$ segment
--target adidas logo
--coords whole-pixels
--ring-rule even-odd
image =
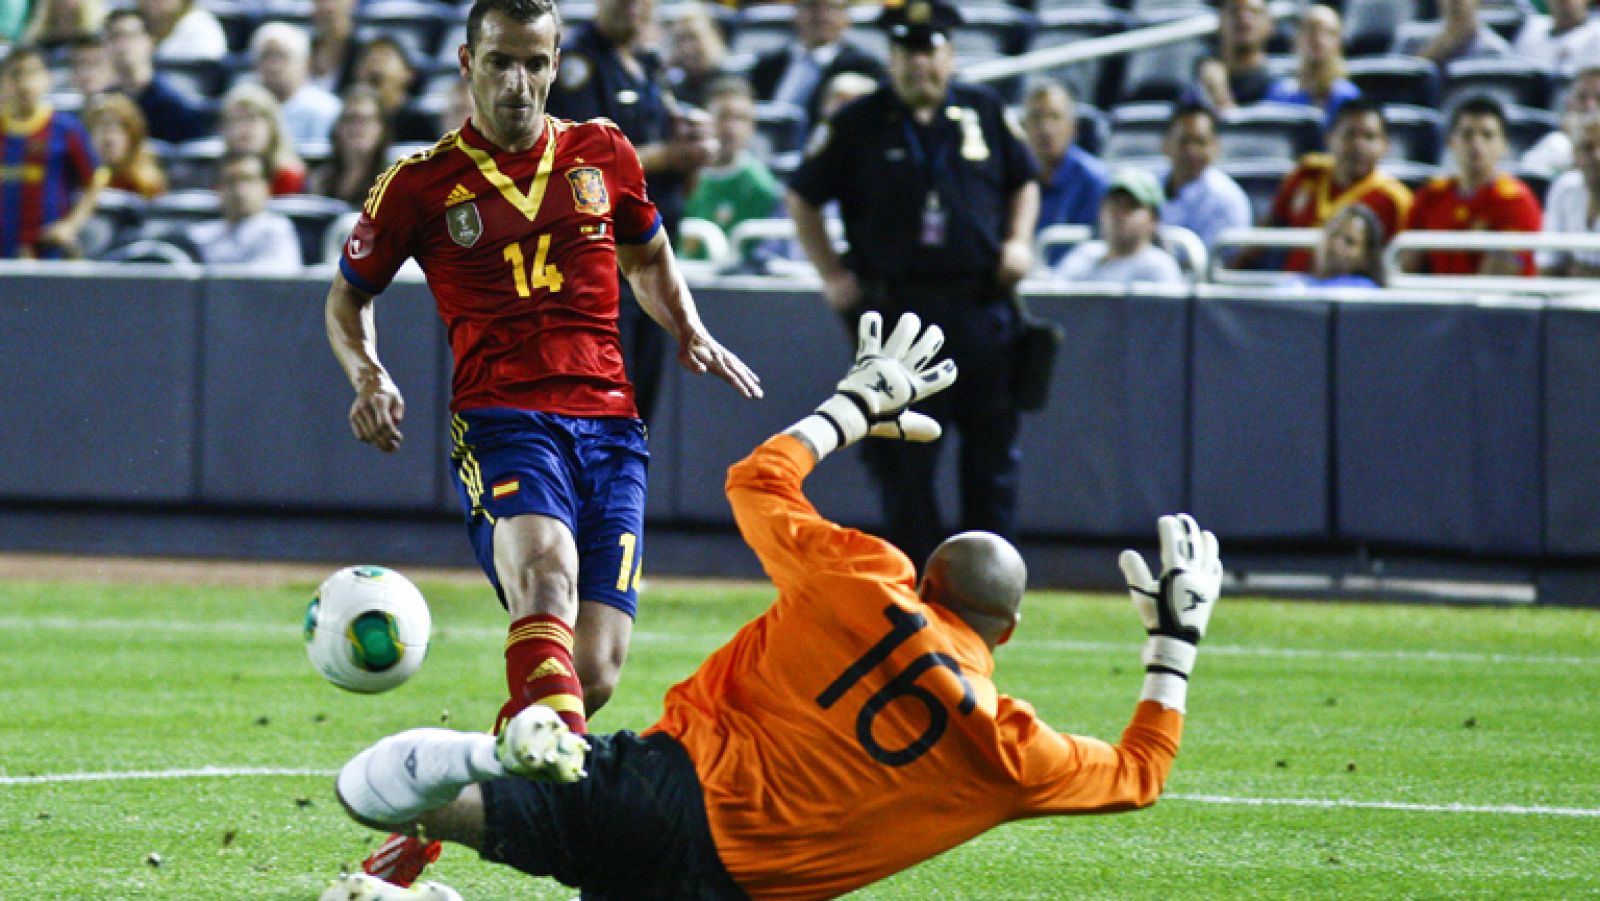
[[[448,208],[475,199],[475,194],[467,189],[458,182],[446,198],[445,205]]]
[[[553,657],[548,658],[535,669],[527,678],[526,682],[533,682],[546,677],[570,677],[571,673],[560,661]]]

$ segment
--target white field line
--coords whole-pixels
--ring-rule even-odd
[[[1600,655],[1535,655],[1403,649],[1327,649],[1207,644],[1202,652],[1207,656],[1349,660],[1386,660],[1476,664],[1520,664],[1587,667],[1600,666]],[[84,619],[68,617],[0,617],[0,632],[95,630],[108,633],[138,631],[147,635],[176,634],[226,634],[278,639],[298,637],[298,627],[256,622],[199,622],[114,618]],[[1019,637],[1010,647],[1014,650],[1039,650],[1090,653],[1136,653],[1141,644],[1042,639],[1035,640]],[[709,649],[720,643],[725,636],[700,633],[675,633],[641,630],[634,632],[633,641],[644,644],[703,645]],[[448,638],[503,640],[506,632],[501,627],[438,626],[436,635]]]
[[[1583,808],[1513,805],[1437,804],[1341,799],[1294,798],[1257,798],[1185,793],[1171,793],[1162,796],[1162,801],[1177,801],[1221,805],[1244,806],[1277,806],[1328,809],[1349,809],[1386,810],[1429,813],[1461,813],[1600,818],[1600,808]]]
[[[1231,806],[1264,806],[1336,809],[1390,810],[1404,812],[1600,818],[1600,808],[1582,808],[1517,805],[1437,804],[1341,799],[1297,798],[1259,798],[1187,793],[1167,793],[1161,800]],[[16,777],[0,776],[0,786],[148,780],[182,780],[204,778],[246,777],[335,776],[336,770],[281,768],[234,768],[209,766],[203,768],[142,771],[63,773]]]

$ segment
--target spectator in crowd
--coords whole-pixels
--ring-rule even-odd
[[[312,0],[311,13],[311,27],[312,39],[309,69],[311,82],[336,96],[343,93],[352,81],[354,65],[360,46],[355,34],[354,11],[358,0]]]
[[[1600,111],[1600,65],[1589,65],[1579,71],[1568,88],[1562,101],[1563,115],[1561,127],[1548,134],[1526,150],[1519,161],[1519,167],[1525,171],[1552,179],[1572,168],[1574,163],[1572,134],[1583,121]]]
[[[75,116],[54,109],[48,101],[50,75],[40,51],[27,47],[16,47],[0,63],[0,157],[6,164],[0,167],[0,258],[48,259],[79,255],[78,234],[93,213],[95,201],[106,177],[98,166],[88,134]]]
[[[314,172],[312,179],[312,192],[342,200],[354,207],[361,207],[370,189],[389,164],[387,149],[389,145],[387,126],[375,91],[366,85],[355,85],[345,96],[342,110],[332,132],[331,152],[329,160]]]
[[[380,34],[367,41],[360,49],[353,68],[353,83],[365,84],[376,90],[394,140],[402,142],[434,141],[439,135],[433,132],[433,118],[419,114],[410,106],[418,81],[417,72],[405,48],[395,38]]]
[[[310,39],[302,29],[288,22],[271,21],[259,25],[251,37],[250,53],[256,77],[260,84],[271,92],[280,105],[285,126],[298,149],[328,141],[340,109],[339,98],[309,81]]]
[[[292,221],[282,215],[268,210],[272,160],[263,154],[231,150],[222,160],[218,170],[216,186],[223,218],[194,224],[189,231],[189,239],[199,251],[204,264],[246,266],[264,272],[297,272],[303,265],[300,243]]]
[[[1295,39],[1298,66],[1295,78],[1282,79],[1274,83],[1263,99],[1268,102],[1313,106],[1325,113],[1327,123],[1331,124],[1343,103],[1360,95],[1359,89],[1345,77],[1345,62],[1342,45],[1342,22],[1338,13],[1331,7],[1319,4],[1309,6],[1301,16]]]
[[[100,31],[79,36],[72,41],[68,54],[68,86],[86,100],[116,88],[117,78],[103,37]]]
[[[845,71],[837,74],[830,78],[822,90],[818,111],[819,121],[828,119],[843,106],[850,102],[875,92],[879,87],[879,83],[870,76],[862,73]]]
[[[216,16],[195,0],[138,0],[138,8],[143,15],[155,44],[155,57],[160,63],[200,59],[221,61],[228,51],[225,32]]]
[[[790,104],[805,109],[810,123],[819,121],[821,98],[820,88],[840,72],[851,71],[868,75],[881,84],[887,77],[882,63],[868,51],[845,37],[850,24],[848,0],[796,0],[793,24],[796,41],[760,55],[750,69],[749,76],[758,98],[764,101]]]
[[[100,0],[36,0],[31,10],[26,27],[21,35],[21,43],[47,50],[71,45],[82,36],[100,33],[105,19],[105,10]]]
[[[462,127],[473,114],[473,102],[467,82],[459,80],[450,83],[445,92],[445,101],[440,110],[436,122],[436,134],[442,135]]]
[[[961,383],[928,407],[928,414],[959,430],[960,528],[1014,534],[1018,492],[1020,408],[1015,390],[1023,376],[1015,350],[1022,324],[1016,305],[1016,284],[1031,270],[1039,191],[1036,164],[1008,118],[1002,99],[987,87],[952,82],[955,63],[954,27],[962,21],[958,8],[943,0],[911,0],[900,6],[886,6],[878,22],[888,31],[890,85],[841,109],[815,133],[802,163],[791,177],[786,198],[802,248],[822,278],[824,301],[851,324],[866,310],[882,310],[894,317],[907,309],[944,327],[949,354],[961,368]],[[914,559],[923,559],[947,534],[934,487],[940,452],[936,446],[871,447],[866,460],[880,490],[889,538]],[[822,208],[837,199],[851,253],[842,257],[828,238]]]
[[[1186,228],[1195,233],[1210,249],[1214,248],[1217,237],[1223,229],[1250,227],[1253,211],[1248,195],[1236,182],[1214,164],[1219,152],[1217,114],[1203,105],[1186,105],[1176,109],[1165,133],[1163,151],[1170,165],[1164,179],[1164,192],[1167,200],[1160,210],[1161,222]]]
[[[1408,220],[1407,229],[1536,232],[1541,229],[1542,214],[1539,202],[1525,183],[1498,168],[1508,153],[1504,110],[1494,98],[1477,95],[1459,104],[1452,114],[1449,129],[1449,149],[1457,171],[1454,175],[1432,179],[1419,190]],[[1528,251],[1490,253],[1454,250],[1431,250],[1421,254],[1409,252],[1401,263],[1407,270],[1417,270],[1419,266],[1436,275],[1534,275],[1534,256]]]
[[[1141,169],[1121,168],[1112,177],[1099,211],[1099,239],[1078,245],[1056,266],[1055,277],[1070,282],[1109,282],[1125,285],[1133,283],[1186,284],[1186,279],[1176,259],[1155,243],[1160,221],[1160,210],[1166,200],[1160,184],[1154,175]]]
[[[1427,58],[1442,68],[1455,60],[1504,57],[1512,54],[1511,46],[1491,28],[1480,21],[1480,0],[1440,0],[1441,21],[1437,28],[1408,39],[1397,39],[1396,53]]]
[[[1046,79],[1031,86],[1026,95],[1022,124],[1027,143],[1040,167],[1041,194],[1038,229],[1059,224],[1094,224],[1109,180],[1108,170],[1102,162],[1076,144],[1076,111],[1073,99],[1062,83]]]
[[[144,115],[152,138],[173,144],[210,135],[212,119],[196,100],[185,94],[154,68],[154,43],[142,13],[134,9],[116,9],[108,15],[105,27],[106,44],[115,79],[115,89],[133,99]]]
[[[27,25],[29,10],[25,0],[9,0],[0,3],[0,47],[5,47],[20,42],[22,34]]]
[[[97,154],[109,173],[107,187],[130,192],[149,198],[165,193],[168,183],[159,161],[148,145],[146,122],[137,105],[123,94],[109,93],[94,97],[84,109],[83,120]]]
[[[306,170],[284,128],[278,103],[269,91],[260,85],[246,83],[234,86],[222,100],[221,131],[226,151],[231,154],[260,154],[272,163],[266,176],[273,196],[303,191]]]
[[[1548,14],[1526,16],[1512,46],[1516,54],[1550,68],[1560,75],[1573,75],[1581,66],[1592,65],[1600,60],[1600,21],[1590,17],[1590,0],[1547,0]]]
[[[1544,211],[1543,230],[1548,233],[1600,234],[1600,115],[1591,115],[1575,127],[1575,154],[1576,168],[1561,175],[1550,187]],[[1539,268],[1543,274],[1554,276],[1600,278],[1600,251],[1541,251],[1538,255]]]
[[[747,81],[737,76],[726,76],[712,85],[708,93],[709,107],[718,141],[718,152],[711,165],[702,170],[685,206],[685,216],[710,220],[727,233],[744,220],[774,216],[783,197],[782,186],[769,168],[748,149],[755,132],[754,95]]]
[[[1355,202],[1367,206],[1378,215],[1385,237],[1391,237],[1403,227],[1412,208],[1412,191],[1379,166],[1389,147],[1387,123],[1380,105],[1361,99],[1346,102],[1337,113],[1329,137],[1330,153],[1307,154],[1284,180],[1273,201],[1266,225],[1279,227],[1320,228],[1334,212]],[[1313,260],[1311,251],[1299,249],[1290,252],[1282,268],[1293,273],[1310,271]]]
[[[705,108],[709,102],[708,88],[728,71],[725,65],[727,49],[721,27],[706,7],[700,3],[691,3],[670,24],[668,30],[667,75],[673,94],[680,103]]]
[[[1296,274],[1290,284],[1322,288],[1380,288],[1385,282],[1383,251],[1386,241],[1381,222],[1371,209],[1361,204],[1351,204],[1334,213],[1324,226],[1321,239],[1316,249],[1314,266],[1309,274]]]
[[[599,117],[611,119],[635,147],[654,202],[669,236],[676,242],[690,185],[701,169],[718,153],[709,114],[677,105],[666,88],[666,74],[653,55],[645,52],[647,36],[655,26],[655,0],[598,0],[593,21],[573,27],[563,42],[559,75],[546,103],[549,114],[578,121]],[[632,286],[623,279],[619,326],[627,370],[633,382],[639,417],[650,422],[661,385],[661,374],[666,355],[666,334],[635,301]]]
[[[1273,34],[1274,24],[1266,0],[1224,0],[1220,9],[1216,54],[1201,60],[1196,69],[1196,83],[1183,97],[1184,103],[1205,103],[1220,112],[1262,101],[1273,86],[1274,80],[1268,66],[1267,46]]]

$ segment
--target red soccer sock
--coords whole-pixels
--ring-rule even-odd
[[[532,704],[542,704],[555,710],[574,734],[587,734],[583,689],[576,673],[572,652],[574,638],[572,628],[557,616],[537,614],[512,622],[505,647],[507,681],[510,699],[502,710],[496,725],[496,732],[514,715]]]

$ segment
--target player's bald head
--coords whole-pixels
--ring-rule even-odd
[[[993,533],[981,531],[968,531],[952,536],[939,545],[928,558],[919,590],[923,600],[943,606],[955,612],[992,646],[999,643],[1017,621],[1026,584],[1026,566],[1019,552],[1009,541]]]

